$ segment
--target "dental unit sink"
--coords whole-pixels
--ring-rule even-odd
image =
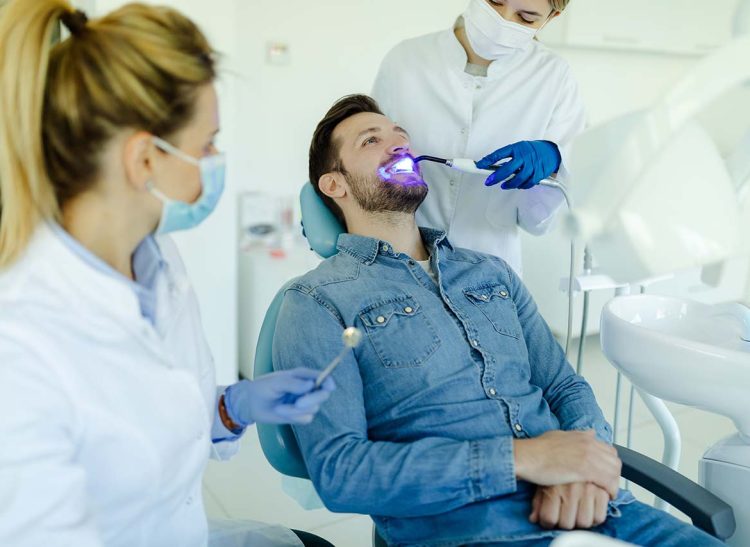
[[[750,309],[740,304],[731,304],[712,306],[682,299],[652,295],[616,297],[606,305],[601,320],[601,346],[606,358],[635,385],[648,405],[651,396],[717,413],[732,419],[739,432],[721,440],[707,450],[699,464],[700,482],[709,490],[734,507],[738,528],[727,544],[745,547],[750,544],[750,511],[745,494],[750,491],[750,341]],[[667,428],[660,422],[666,436]]]
[[[724,415],[732,419],[740,431],[750,438],[750,342],[745,341],[750,318],[750,310],[738,304],[730,306],[711,306],[681,299],[648,295],[614,298],[605,308],[602,322],[601,341],[603,350],[608,359],[635,384],[656,397]]]

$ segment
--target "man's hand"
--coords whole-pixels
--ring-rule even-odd
[[[591,483],[573,483],[573,484],[550,486],[539,486],[532,502],[532,510],[529,520],[533,523],[537,523],[542,527],[548,529],[556,528],[570,530],[575,528],[588,529],[601,524],[606,520],[609,498],[608,492]]]
[[[622,464],[614,447],[597,440],[593,431],[551,431],[532,439],[514,439],[514,456],[517,478],[543,486],[549,486],[591,482],[608,492],[611,499],[615,499],[619,490],[619,481]]]

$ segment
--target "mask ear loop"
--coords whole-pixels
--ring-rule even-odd
[[[174,201],[169,198],[155,186],[154,180],[150,179],[144,184],[147,190],[158,198],[163,202],[167,202]]]
[[[193,165],[199,166],[201,161],[191,156],[164,140],[157,136],[153,136],[153,141],[155,145],[162,150],[179,158]]]
[[[552,15],[556,13],[558,11],[554,9],[553,8],[545,21],[536,31],[537,33],[541,31],[551,20]]]

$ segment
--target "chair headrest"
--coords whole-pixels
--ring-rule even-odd
[[[303,185],[300,195],[301,212],[305,235],[313,251],[325,259],[337,254],[337,242],[339,235],[347,231],[322,200],[309,182]]]

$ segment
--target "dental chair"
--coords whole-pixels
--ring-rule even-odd
[[[687,515],[695,526],[723,541],[734,533],[736,525],[732,508],[710,492],[661,463],[627,448],[615,445],[622,463],[622,477],[646,489]],[[345,231],[343,227],[320,199],[310,184],[303,185],[300,197],[305,233],[312,250],[322,257],[327,258],[336,254],[337,237]],[[282,474],[303,479],[310,478],[292,428],[287,425],[257,424],[258,432],[262,449],[269,463]],[[291,280],[280,289],[270,305],[261,328],[255,354],[254,376],[258,377],[273,371],[272,348],[278,313],[286,290],[296,280]],[[378,547],[387,545],[373,527],[373,546]]]

